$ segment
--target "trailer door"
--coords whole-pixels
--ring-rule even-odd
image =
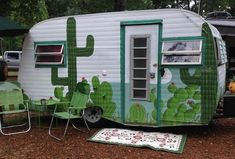
[[[157,98],[158,70],[158,60],[159,38],[159,24],[149,24],[147,25],[133,25],[125,26],[124,30],[125,38],[124,48],[123,60],[124,60],[122,68],[122,84],[123,88],[121,92],[125,94],[123,101],[124,105],[123,110],[124,122],[132,124],[156,124],[157,120],[157,114],[155,109],[157,109],[156,104],[153,100]],[[154,114],[154,110],[156,115],[151,116]]]

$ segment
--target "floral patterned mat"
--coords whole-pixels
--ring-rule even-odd
[[[91,141],[104,143],[113,144],[118,144],[131,146],[138,147],[147,147],[151,148],[155,150],[160,150],[172,152],[177,153],[181,153],[183,152],[183,148],[185,144],[186,139],[186,135],[179,135],[168,133],[149,132],[137,131],[129,130],[125,129],[109,128],[104,128],[96,133],[90,138],[87,140]]]

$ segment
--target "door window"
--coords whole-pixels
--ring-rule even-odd
[[[131,63],[130,67],[130,71],[131,77],[130,75],[131,87],[131,95],[132,99],[145,100],[149,99],[148,98],[148,92],[150,83],[149,82],[148,71],[149,73],[149,61],[150,41],[150,36],[148,35],[140,35],[136,36],[131,36],[131,44],[130,51],[131,51],[130,55]]]

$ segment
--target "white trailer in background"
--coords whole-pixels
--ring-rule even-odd
[[[200,16],[192,12],[179,9],[162,9],[158,10],[126,11],[120,12],[79,15],[49,19],[41,22],[32,27],[24,41],[22,59],[18,79],[25,91],[33,100],[54,97],[54,91],[64,87],[64,94],[70,94],[76,89],[77,83],[87,81],[91,88],[89,105],[96,105],[94,112],[89,109],[87,118],[91,121],[99,118],[99,110],[103,110],[103,117],[123,124],[134,125],[159,126],[197,125],[208,124],[212,118],[220,97],[225,91],[225,73],[226,53],[224,44],[218,31]]]

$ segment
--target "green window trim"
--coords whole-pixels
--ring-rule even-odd
[[[123,21],[121,22],[121,26],[125,26],[136,25],[145,25],[158,24],[162,24],[162,20],[157,20],[159,19],[155,20],[143,20],[129,21]]]
[[[225,41],[221,39],[215,38],[214,38],[217,51],[217,57],[218,65],[222,65],[227,63],[228,62],[227,59],[227,54]]]
[[[59,67],[66,67],[67,63],[67,45],[66,41],[40,41],[38,42],[34,42],[34,57],[35,67],[38,68],[44,68]],[[46,45],[63,45],[63,62],[60,64],[37,64],[36,61],[36,55],[37,57],[36,50],[36,46],[43,46]]]

